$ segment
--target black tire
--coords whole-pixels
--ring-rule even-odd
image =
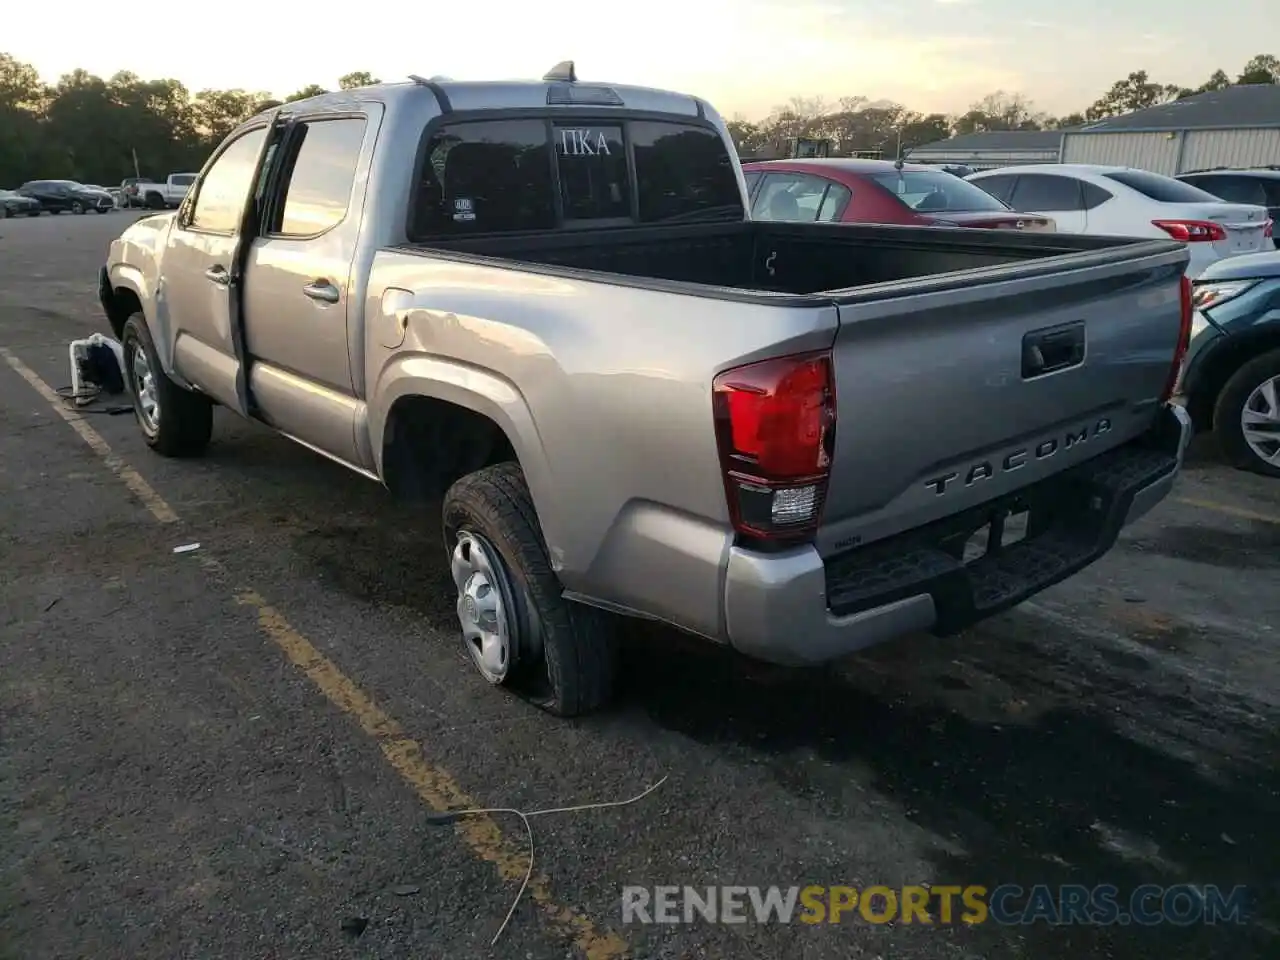
[[[1280,466],[1268,463],[1251,448],[1245,438],[1241,421],[1245,406],[1254,390],[1268,380],[1280,376],[1280,350],[1273,350],[1246,363],[1229,379],[1218,396],[1214,411],[1214,432],[1224,456],[1235,467],[1269,477],[1280,478]]]
[[[40,209],[28,212],[27,216],[34,218],[39,217],[44,211]]]
[[[200,455],[208,445],[212,431],[212,402],[206,397],[180,387],[167,377],[162,368],[142,313],[135,313],[125,322],[122,338],[125,366],[123,374],[139,426],[148,446],[165,457],[191,457]],[[144,353],[153,377],[159,410],[154,427],[143,414],[139,396],[138,380],[135,374],[135,352],[139,347]]]
[[[513,613],[509,618],[514,649],[513,662],[505,679],[500,682],[544,710],[561,717],[584,715],[605,705],[611,697],[618,664],[618,645],[614,618],[603,611],[564,599],[563,589],[550,564],[535,510],[521,467],[515,463],[501,463],[461,478],[447,491],[443,505],[443,525],[447,558],[451,557],[461,531],[477,534],[494,547],[511,588]]]
[[[165,199],[161,194],[152,192],[147,195],[145,204],[148,209],[159,210],[165,209],[167,205]]]
[[[74,201],[70,207],[70,212],[76,215],[82,215],[86,212],[83,204],[79,201]]]

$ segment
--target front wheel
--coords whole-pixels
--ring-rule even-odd
[[[126,322],[123,329],[122,342],[125,364],[124,376],[133,404],[136,417],[148,446],[165,456],[174,457],[198,456],[206,448],[212,434],[212,403],[208,398],[180,387],[164,373],[144,319],[140,313],[135,313]]]
[[[507,686],[546,711],[562,717],[585,714],[604,705],[611,695],[618,662],[618,646],[612,618],[600,610],[566,600],[550,562],[527,484],[518,463],[502,463],[461,478],[446,493],[443,508],[443,526],[451,572],[457,592],[456,606],[465,648],[477,670],[490,684]]]
[[[73,214],[80,215],[85,214],[85,206],[79,201],[75,201],[71,204],[70,209]]]
[[[1214,430],[1224,454],[1234,466],[1266,476],[1280,478],[1280,350],[1273,350],[1246,363],[1229,379],[1219,395],[1214,411]]]

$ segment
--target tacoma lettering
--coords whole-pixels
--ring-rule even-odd
[[[1100,418],[1091,425],[1067,432],[1062,439],[1056,437],[1046,438],[1035,445],[1013,451],[1002,457],[998,471],[992,461],[978,461],[964,471],[964,486],[970,487],[979,481],[992,478],[998,473],[1006,473],[1024,467],[1032,455],[1037,460],[1049,459],[1061,450],[1069,450],[1111,430],[1113,425],[1109,418]],[[960,472],[951,472],[925,481],[925,485],[937,495],[943,495],[952,483],[960,478]]]

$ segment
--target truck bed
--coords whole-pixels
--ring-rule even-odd
[[[564,232],[554,234],[497,236],[407,245],[409,249],[440,255],[456,254],[519,262],[524,268],[562,273],[565,268],[615,275],[614,281],[669,289],[691,284],[740,292],[832,299],[830,294],[881,283],[912,280],[912,293],[924,292],[918,280],[935,277],[931,290],[970,285],[1002,267],[1072,254],[1075,266],[1114,261],[1176,248],[1174,241],[1138,241],[1121,238],[974,229],[952,229],[813,223],[732,222]],[[1048,271],[1062,269],[1057,262],[1044,264]]]

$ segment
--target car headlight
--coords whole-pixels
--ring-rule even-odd
[[[1217,306],[1242,294],[1256,284],[1257,280],[1245,280],[1241,281],[1232,281],[1196,283],[1193,287],[1192,302],[1194,307],[1199,310],[1205,310]]]

